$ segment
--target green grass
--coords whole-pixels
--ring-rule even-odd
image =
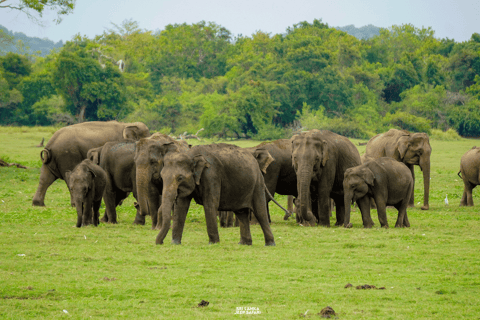
[[[32,169],[0,168],[0,318],[9,319],[35,318],[188,319],[222,319],[254,317],[258,319],[320,319],[319,313],[325,306],[332,306],[339,319],[474,319],[480,317],[480,215],[477,208],[458,207],[464,185],[457,175],[461,155],[478,142],[473,140],[448,141],[433,141],[430,211],[411,208],[408,213],[412,227],[403,229],[380,229],[375,210],[371,215],[377,226],[368,230],[362,229],[359,211],[352,212],[353,229],[297,226],[293,221],[283,221],[281,211],[272,205],[272,227],[277,247],[264,247],[263,235],[259,226],[252,226],[253,246],[239,246],[239,228],[220,229],[221,244],[208,245],[203,208],[192,203],[181,246],[154,245],[156,233],[147,226],[133,226],[134,213],[133,198],[129,197],[119,209],[119,224],[77,229],[73,227],[76,219],[75,209],[70,207],[68,191],[63,181],[56,181],[47,192],[45,208],[31,207],[31,200],[38,184],[40,161],[38,144],[43,136],[48,140],[54,132],[54,128],[0,128],[1,149],[0,157],[27,165]],[[423,192],[421,171],[416,171],[416,202],[420,202]],[[235,315],[236,309],[240,308],[257,307],[262,314],[252,315]],[[366,284],[387,288],[383,290],[356,290],[355,286]],[[396,219],[396,211],[388,209],[389,221],[392,226]],[[195,307],[203,300],[211,302],[206,308]],[[253,146],[259,142],[241,141],[242,146]],[[480,206],[480,195],[475,191],[474,200]],[[451,205],[443,204],[446,193]],[[286,205],[286,197],[276,197]],[[348,283],[354,284],[353,288],[343,288]]]

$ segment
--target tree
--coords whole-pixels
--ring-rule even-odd
[[[61,22],[64,15],[72,13],[75,6],[76,0],[0,0],[0,9],[7,9],[16,10],[20,11],[24,13],[32,20],[39,23],[38,19],[35,16],[37,13],[41,18],[46,10],[56,11],[57,16],[54,20],[57,24]]]
[[[53,72],[53,83],[59,93],[71,107],[71,112],[78,118],[79,123],[87,119],[95,120],[100,119],[110,120],[126,116],[125,91],[125,87],[123,78],[117,67],[107,60],[103,68],[94,56],[95,51],[87,50],[94,45],[87,40],[78,38],[73,42],[69,42],[59,55],[55,64]]]

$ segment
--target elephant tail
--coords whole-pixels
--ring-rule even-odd
[[[265,189],[268,196],[272,201],[286,213],[284,217],[284,220],[287,220],[292,214],[293,213],[289,211],[281,206],[274,198],[271,194],[266,186],[265,185]]]
[[[42,161],[43,164],[48,164],[51,160],[52,158],[51,153],[49,149],[45,148],[40,153],[40,157]]]

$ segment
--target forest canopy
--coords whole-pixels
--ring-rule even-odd
[[[154,32],[140,29],[136,21],[126,20],[92,39],[78,36],[44,57],[29,54],[3,53],[0,57],[0,125],[65,125],[87,120],[143,121],[153,130],[175,134],[195,132],[204,127],[201,135],[238,138],[274,139],[288,136],[294,129],[327,129],[349,137],[366,138],[390,128],[398,128],[429,133],[433,129],[453,129],[463,136],[480,136],[480,34],[474,33],[469,41],[458,43],[451,39],[437,39],[432,28],[417,28],[409,24],[382,29],[377,36],[360,40],[321,21],[301,22],[290,27],[282,34],[256,33],[250,36],[233,36],[229,30],[212,22],[167,25],[163,31]]]

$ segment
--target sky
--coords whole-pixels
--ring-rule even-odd
[[[132,20],[138,22],[140,28],[153,31],[163,30],[167,24],[184,23],[190,24],[202,21],[213,22],[227,29],[234,35],[250,36],[258,31],[274,34],[284,33],[287,28],[302,21],[312,23],[314,19],[320,19],[332,27],[341,27],[352,24],[358,28],[370,24],[378,27],[387,28],[393,25],[412,24],[417,28],[430,27],[434,30],[436,38],[449,38],[459,42],[468,41],[473,33],[480,33],[480,0],[453,1],[449,0],[404,0],[400,1],[378,0],[292,0],[156,0],[151,1],[141,0],[77,0],[76,6],[72,14],[65,16],[60,24],[53,23],[54,15],[45,14],[41,20],[46,25],[42,26],[31,22],[24,13],[8,9],[0,9],[0,24],[14,32],[21,32],[32,37],[47,38],[56,42],[60,40],[67,41],[77,34],[91,38],[113,28],[112,22],[118,25],[125,20]],[[18,0],[8,0],[2,4],[15,4]]]

